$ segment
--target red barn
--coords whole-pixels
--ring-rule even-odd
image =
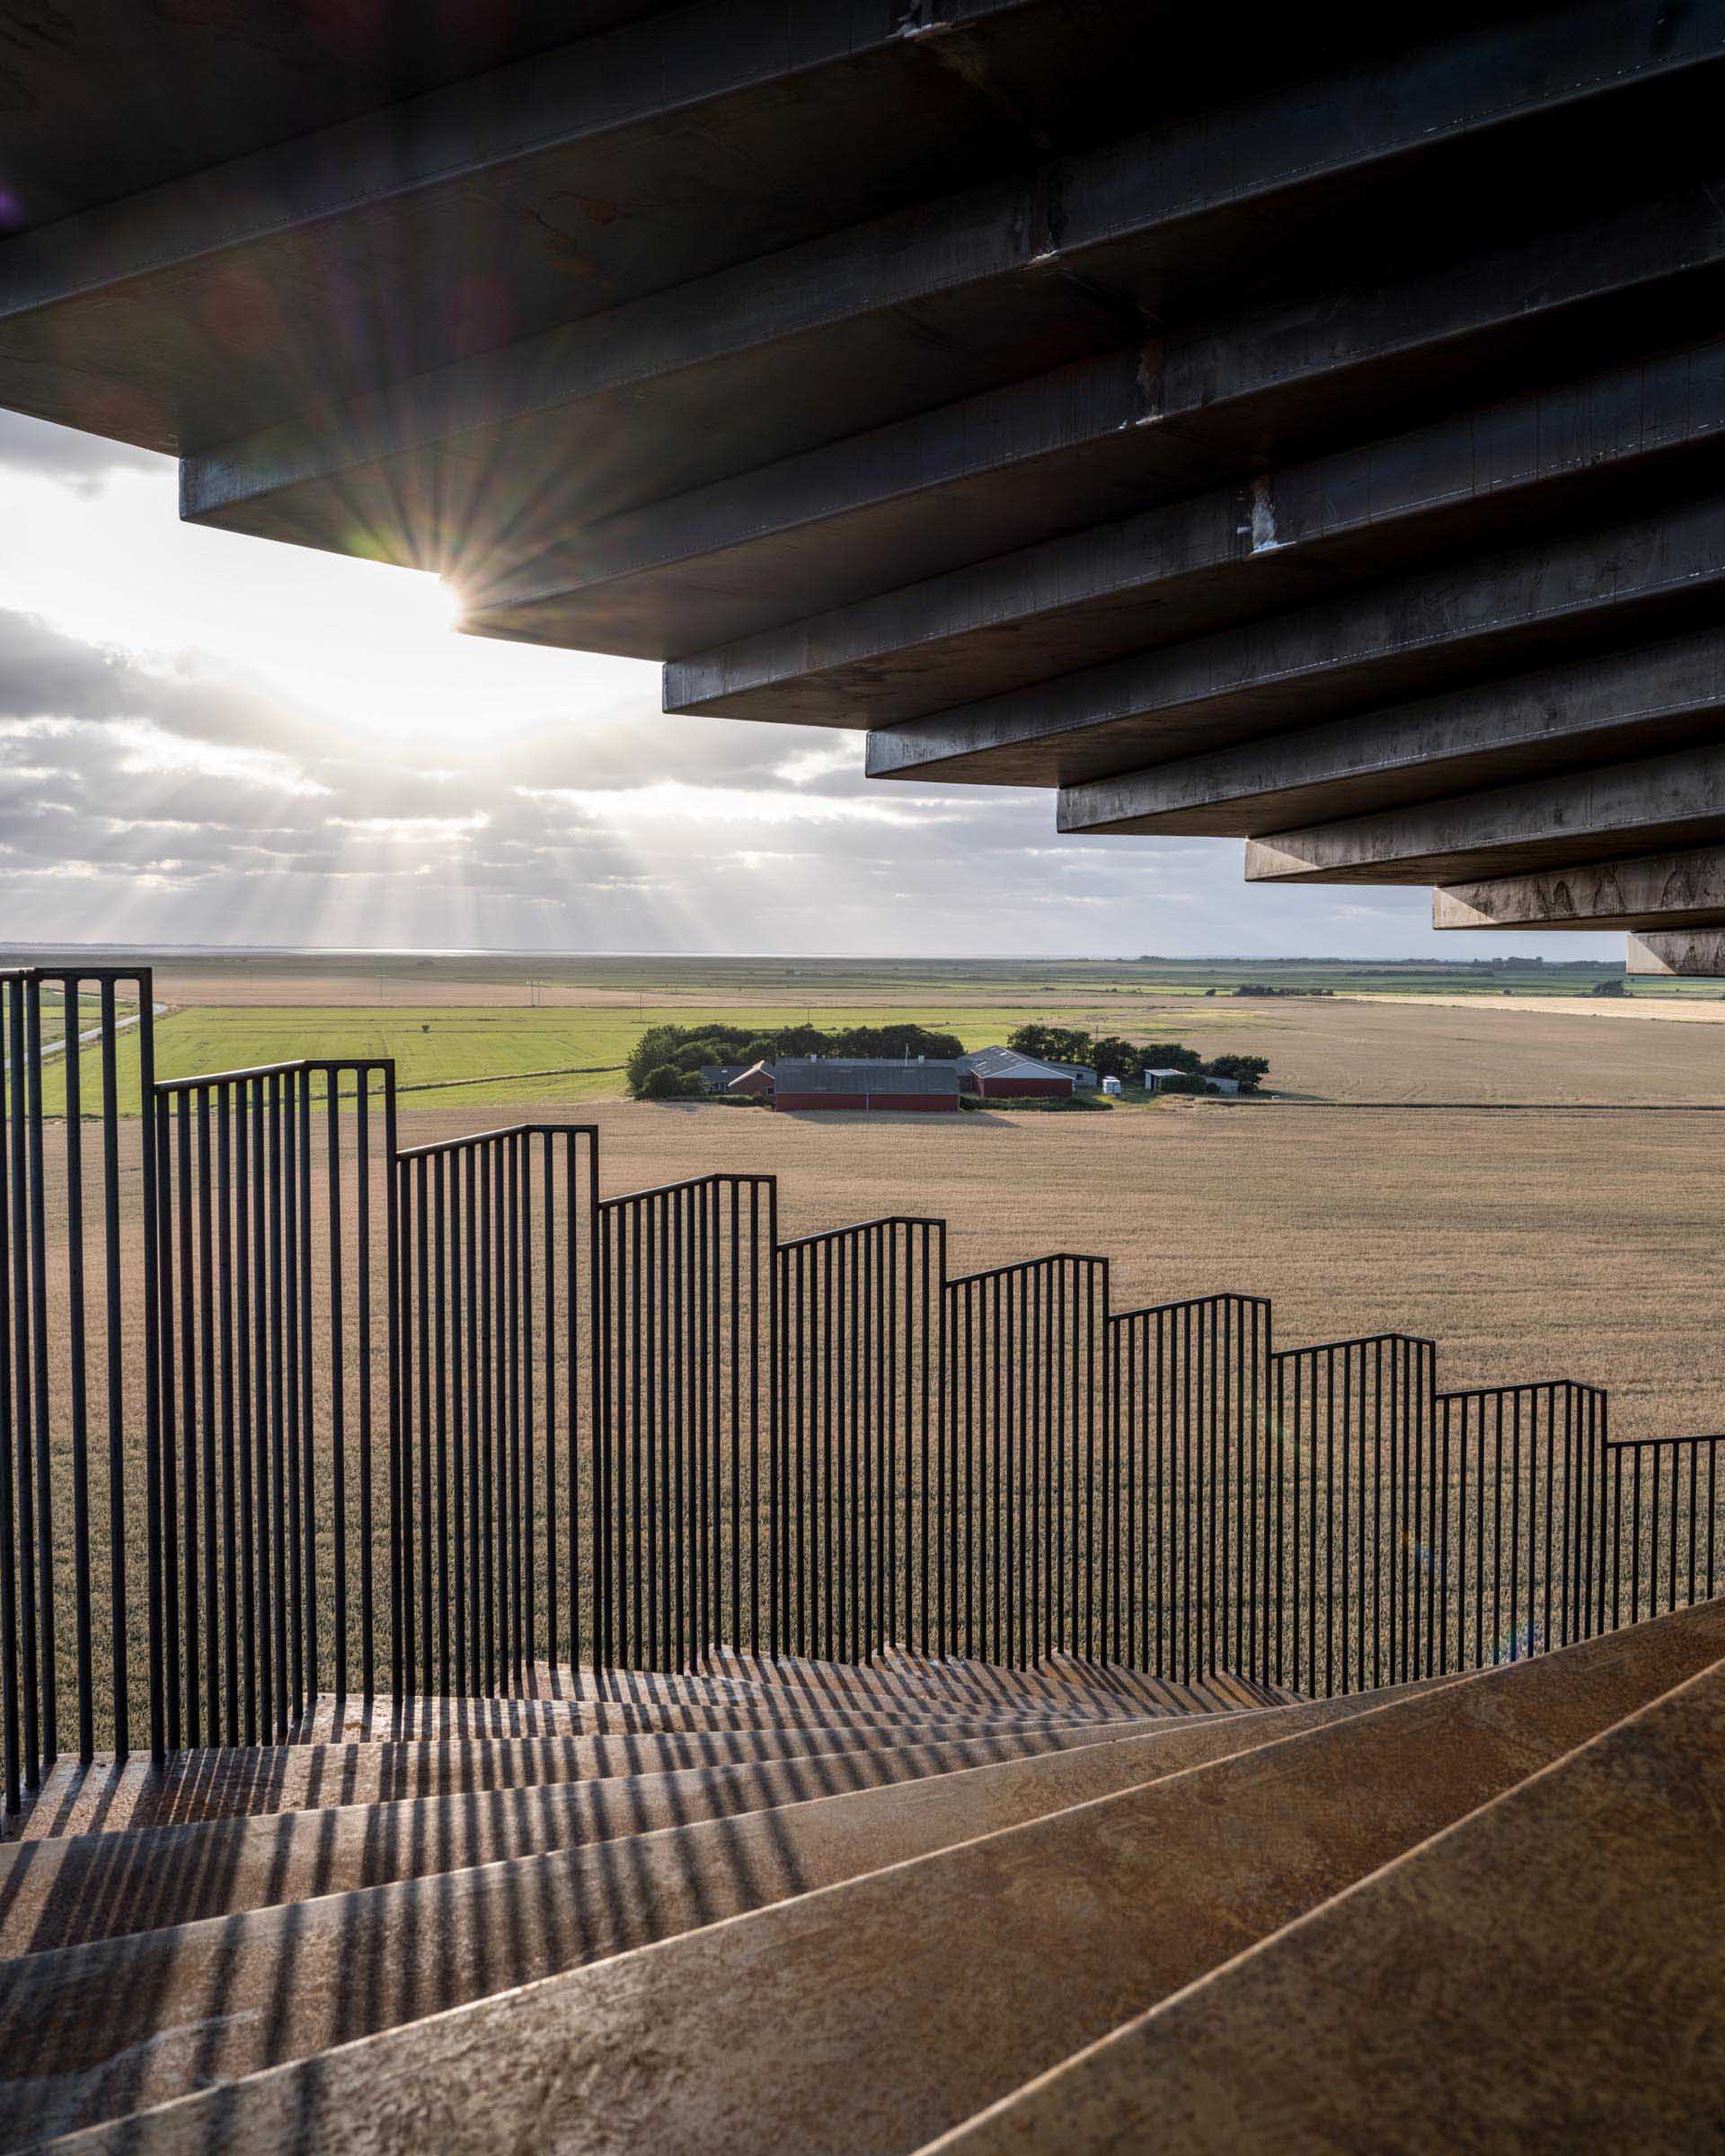
[[[959,1067],[965,1075],[965,1088],[986,1099],[1070,1098],[1076,1088],[1073,1071],[1044,1062],[1007,1047],[993,1047],[969,1052],[960,1059]]]

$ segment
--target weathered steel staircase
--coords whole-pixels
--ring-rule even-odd
[[[0,2139],[111,2150],[914,2150],[1699,2148],[1718,2132],[1725,2073],[1725,1866],[1720,1860],[1717,1767],[1725,1740],[1725,1605],[1714,1602],[1505,1667],[1321,1701],[1289,1701],[1230,1678],[1183,1688],[1056,1657],[1030,1672],[889,1655],[868,1668],[721,1656],[692,1675],[542,1670],[533,1698],[318,1706],[293,1745],[54,1777],[0,1864]]]

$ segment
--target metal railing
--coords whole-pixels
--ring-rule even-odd
[[[935,1222],[896,1216],[783,1241],[774,1250],[775,1399],[766,1501],[768,1569],[764,1603],[752,1608],[748,1643],[774,1652],[862,1660],[898,1639],[920,1648],[951,1638],[952,1552],[932,1524],[951,1507],[957,1486],[942,1441],[942,1394],[947,1319],[944,1225]]]
[[[1725,1494],[1720,1470],[1725,1435],[1624,1441],[1607,1447],[1601,1476],[1609,1551],[1595,1553],[1604,1559],[1598,1586],[1599,1621],[1613,1629],[1715,1595],[1717,1567],[1725,1575],[1725,1537],[1721,1531],[1721,1508]]]
[[[288,1730],[319,1687],[371,1692],[377,1665],[373,1555],[381,1506],[376,1474],[389,1427],[394,1320],[385,1294],[394,1218],[373,1169],[389,1162],[395,1143],[392,1066],[369,1059],[292,1063],[157,1082],[146,1107],[159,1201],[155,1278],[160,1315],[159,1406],[152,1446],[156,1501],[146,1508],[152,1590],[161,1607],[150,1636],[152,1679],[161,1672],[163,1729],[152,1746],[250,1744]],[[123,1685],[116,1682],[116,1749],[125,1749]]]
[[[129,1746],[137,1665],[136,1583],[141,1568],[147,1580],[146,1693],[152,1747],[164,1744],[159,1547],[138,1552],[134,1523],[159,1519],[159,1362],[158,1185],[150,1118],[121,1113],[128,1100],[147,1109],[154,1100],[151,976],[146,968],[0,971],[0,1742],[8,1811],[61,1750],[62,1673],[68,1664],[78,1754],[89,1757],[100,1729],[122,1749]],[[121,1017],[123,990],[137,1015]]]
[[[562,1664],[683,1666],[721,1648],[861,1661],[891,1646],[1020,1664],[1061,1651],[1189,1682],[1225,1669],[1318,1696],[1516,1658],[1712,1595],[1725,1550],[1719,1436],[1613,1444],[1602,1392],[1568,1383],[1442,1392],[1432,1342],[1393,1335],[1278,1351],[1267,1301],[1224,1294],[1116,1313],[1106,1260],[1068,1253],[951,1277],[942,1222],[898,1215],[781,1241],[774,1178],[721,1174],[604,1198],[593,1127],[542,1122],[402,1148],[388,1059],[310,1060],[158,1082],[147,968],[0,972],[0,1704],[6,1808],[15,1811],[69,1741],[77,1753],[270,1743],[294,1733],[319,1692],[509,1693]]]
[[[1258,1296],[1217,1295],[1124,1313],[1111,1323],[1109,1498],[1111,1590],[1107,1651],[1111,1657],[1167,1679],[1187,1682],[1217,1666],[1256,1667],[1268,1655],[1269,1613],[1278,1605],[1269,1479],[1273,1455],[1267,1414],[1273,1378],[1270,1304]]]
[[[594,1435],[602,1425],[594,1330],[599,1276],[597,1133],[589,1127],[535,1123],[394,1153],[395,1417],[389,1479],[391,1683],[395,1692],[492,1693],[520,1685],[535,1659],[579,1661],[596,1631],[582,1596],[592,1521]]]

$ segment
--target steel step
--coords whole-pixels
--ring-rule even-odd
[[[47,1838],[0,1850],[0,1957],[456,1869],[547,1849],[615,1838],[821,1795],[1181,1729],[1187,1723],[1160,1717],[1154,1720],[1018,1731],[952,1743],[914,1739],[786,1758],[722,1761],[659,1772],[556,1776],[400,1798]],[[1262,1714],[1206,1718],[1202,1727],[1262,1727]]]
[[[774,1778],[792,1794],[768,1808],[650,1832],[637,1832],[635,1785],[604,1784],[603,1838],[526,1857],[25,1957],[0,1968],[0,2142],[94,2123],[642,1947],[1197,1767],[1297,1728],[1323,1727],[1371,1709],[1367,1697],[1257,1715],[1167,1722],[1152,1733],[831,1796],[808,1763],[783,1763]],[[587,1790],[545,1791],[576,1828],[594,1816]]]
[[[491,2150],[500,2145],[714,2153],[772,2147],[908,2152],[966,2120],[1508,1790],[1716,1660],[1725,1641],[1725,1607],[1715,1604],[1373,1708],[1345,1720],[756,1911],[750,1914],[152,2109],[67,2147],[190,2151],[220,2147]],[[883,1794],[895,1808],[940,1788],[933,1782]]]
[[[1149,2146],[1168,2156],[1328,2156],[1338,2149],[1393,2146],[1403,2156],[1450,2156],[1466,2150],[1693,2152],[1717,2145],[1725,2070],[1725,1867],[1721,1860],[1717,1798],[1725,1751],[1725,1664],[1714,1664],[1403,1858],[1223,1966],[974,2121],[928,2145],[948,2156],[1052,2156]]]

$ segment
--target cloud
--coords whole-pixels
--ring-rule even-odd
[[[13,412],[0,411],[0,467],[43,475],[84,491],[98,491],[113,472],[120,470],[163,470],[171,461],[147,451]]]
[[[966,820],[966,810],[955,805],[915,799],[906,801],[815,798],[762,788],[749,789],[667,779],[632,787],[595,791],[585,789],[524,789],[529,798],[553,802],[584,816],[650,827],[668,824],[719,825],[761,825],[855,823],[910,827]]]
[[[74,636],[34,615],[0,610],[0,720],[48,719],[74,723],[147,722],[163,732],[234,749],[247,747],[272,755],[335,753],[342,737],[327,721],[235,669],[217,671],[193,653],[156,659]]]
[[[373,613],[410,591],[358,566],[340,641],[317,589],[293,580],[294,552],[207,535],[145,585],[130,574],[172,504],[118,469],[111,448],[50,429],[0,422],[0,531],[10,465],[17,500],[65,510],[52,573],[36,573],[47,543],[13,551],[39,612],[0,611],[0,933],[6,941],[451,947],[911,955],[1458,951],[1431,937],[1424,892],[1252,891],[1242,888],[1238,846],[1226,840],[1057,839],[1044,793],[867,780],[860,734],[662,714],[649,667],[450,639],[408,611],[375,635]],[[182,543],[170,519],[160,549]]]

